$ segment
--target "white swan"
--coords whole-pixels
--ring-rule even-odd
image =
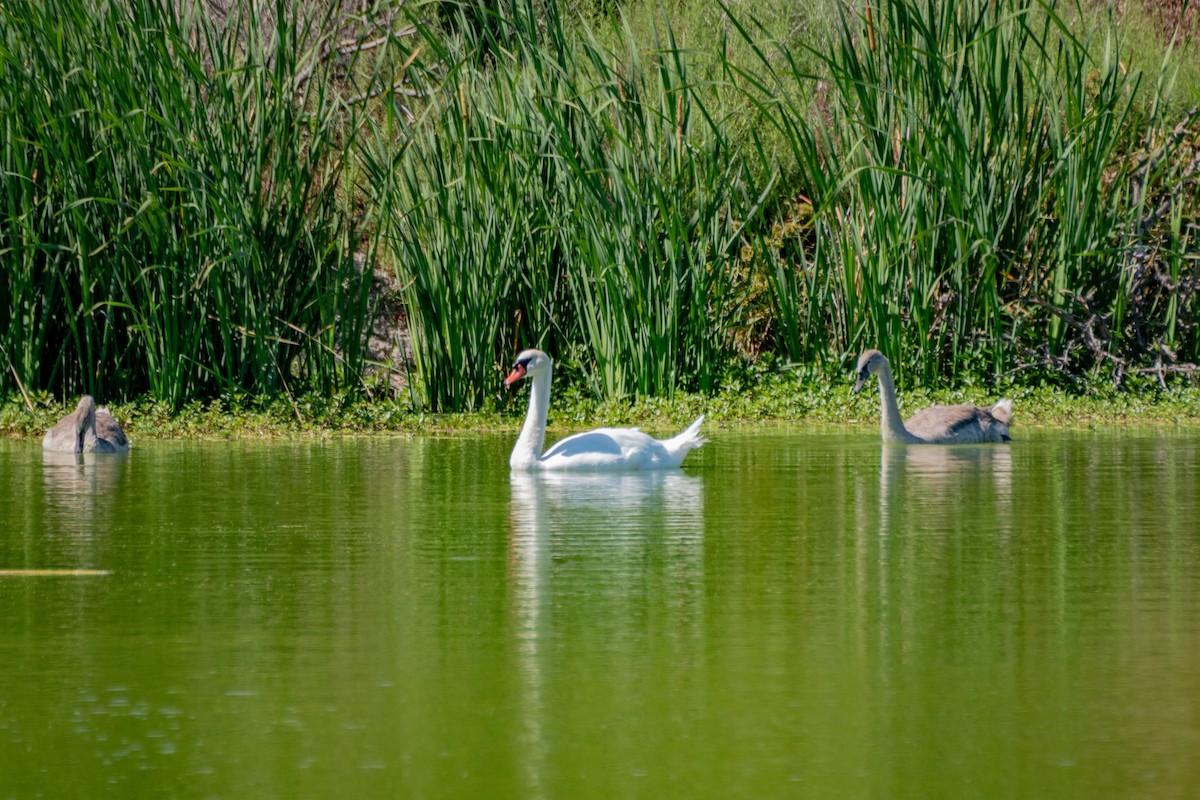
[[[679,466],[687,452],[705,442],[697,433],[704,417],[700,416],[683,432],[668,440],[657,440],[635,428],[603,428],[570,436],[558,442],[542,455],[541,451],[545,437],[552,373],[551,359],[538,349],[527,349],[519,354],[504,384],[509,386],[527,376],[532,382],[529,407],[524,425],[510,457],[510,467],[514,470],[635,470],[675,468]]]
[[[119,423],[103,408],[97,409],[91,395],[84,395],[80,400],[75,411],[65,416],[44,435],[43,449],[47,451],[80,454],[84,452],[123,453],[129,451],[129,443]]]
[[[1004,398],[988,409],[968,404],[948,406],[933,406],[919,412],[902,423],[896,398],[894,383],[888,360],[879,350],[870,349],[862,352],[857,365],[857,380],[853,390],[857,394],[873,374],[878,376],[881,410],[881,432],[884,441],[911,444],[932,444],[1006,442],[1010,440],[1009,431],[1012,415],[1012,400]]]

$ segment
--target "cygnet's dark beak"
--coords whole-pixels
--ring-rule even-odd
[[[869,373],[864,369],[859,375],[852,391],[856,394],[860,392],[868,379],[870,378]]]
[[[505,386],[509,386],[524,377],[526,373],[526,364],[522,362],[518,362],[514,366],[513,370],[506,378],[504,382]]]

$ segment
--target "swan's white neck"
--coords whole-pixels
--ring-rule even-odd
[[[523,428],[510,456],[510,469],[535,469],[540,462],[545,437],[552,376],[552,368],[548,365],[546,370],[532,377],[529,406]]]
[[[896,397],[893,377],[890,370],[890,366],[885,360],[878,373],[878,377],[881,405],[881,434],[884,442],[919,443],[920,439],[910,433],[905,427],[900,414]]]

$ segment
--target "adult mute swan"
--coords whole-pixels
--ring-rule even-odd
[[[870,349],[862,352],[857,365],[857,379],[853,391],[857,394],[872,375],[878,375],[881,410],[881,432],[884,441],[911,444],[936,444],[1002,442],[1010,441],[1009,430],[1012,414],[1012,400],[1004,398],[988,409],[969,404],[932,406],[919,412],[902,423],[896,399],[894,383],[888,360],[879,350]]]
[[[704,443],[698,432],[703,419],[703,414],[683,432],[668,440],[657,440],[635,428],[603,428],[570,436],[558,442],[541,455],[545,436],[552,375],[552,361],[543,351],[529,348],[518,355],[511,372],[504,381],[507,387],[528,376],[532,383],[529,407],[524,425],[510,457],[510,468],[514,470],[639,470],[674,468],[679,466],[688,451]]]
[[[129,451],[129,443],[119,423],[104,409],[97,409],[91,395],[84,395],[80,400],[75,411],[65,416],[44,435],[43,450],[79,454],[84,452],[123,453]]]

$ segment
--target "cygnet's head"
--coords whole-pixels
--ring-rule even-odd
[[[856,370],[857,379],[852,392],[856,393],[860,392],[866,382],[887,364],[887,359],[881,352],[875,349],[868,349],[859,356]]]

